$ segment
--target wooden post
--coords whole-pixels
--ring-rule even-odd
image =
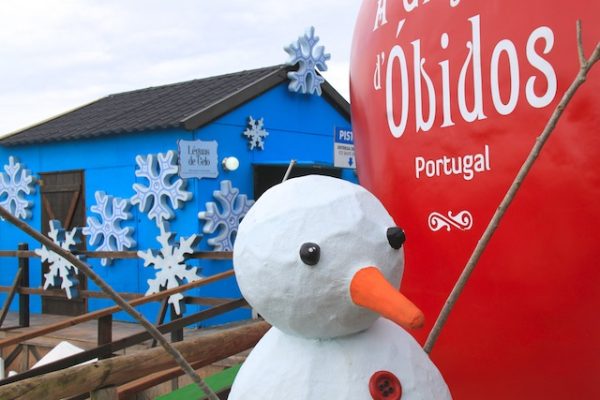
[[[26,276],[26,280],[27,284],[29,281],[28,272],[29,274],[28,263],[28,257],[19,257],[18,262],[18,269],[13,281],[13,283],[9,292],[6,297],[4,305],[0,313],[0,327],[1,327],[6,317],[15,294],[17,293],[19,288],[22,284],[24,275]],[[21,322],[21,303],[23,299],[21,294],[19,294],[19,322]],[[29,246],[25,243],[18,244],[18,250],[27,250]],[[28,296],[27,299],[27,316],[28,318],[29,307]]]
[[[22,358],[21,361],[21,371],[27,371],[29,368],[29,349],[30,345],[26,344],[23,345],[23,350],[21,353]]]
[[[102,388],[94,391],[90,393],[90,400],[118,400],[118,396],[116,387],[114,386],[110,386],[108,387]]]
[[[174,342],[179,342],[183,341],[184,337],[183,328],[172,330],[171,335],[171,342],[176,343]],[[182,316],[177,314],[173,305],[169,306],[170,312],[170,316],[171,322],[181,318]],[[179,389],[179,379],[180,378],[176,377],[171,380],[171,390],[174,391]]]
[[[30,327],[30,302],[29,295],[24,293],[19,293],[19,327]],[[29,268],[29,258],[25,256],[26,257],[19,257],[18,261],[19,265],[19,269],[22,271],[20,279],[20,288],[28,288],[30,283]],[[29,247],[27,243],[22,243],[18,245],[18,251],[28,251]]]
[[[162,325],[164,321],[166,314],[167,309],[169,305],[168,300],[168,298],[166,298],[162,300],[160,309],[159,310],[156,326]],[[152,348],[156,347],[157,342],[156,339],[153,339],[150,347]]]
[[[183,328],[178,328],[180,329],[176,329],[171,332],[171,341],[174,342],[178,342],[183,341],[184,337]],[[173,306],[171,306],[170,309],[170,317],[171,321],[174,321],[178,319],[182,318],[182,316],[177,314],[175,311]]]
[[[100,317],[97,321],[97,345],[101,346],[112,342],[112,324],[113,318],[112,314]],[[112,356],[110,354],[99,357],[101,359],[109,358]]]

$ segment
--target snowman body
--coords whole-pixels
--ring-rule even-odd
[[[323,399],[370,400],[369,384],[374,374],[379,371],[387,371],[397,377],[402,387],[400,398],[393,392],[382,398],[409,400],[451,399],[448,388],[438,370],[414,339],[404,330],[386,319],[380,318],[367,330],[356,334],[330,339],[309,339],[287,334],[273,327],[255,347],[239,372],[229,396],[229,400],[319,400]]]

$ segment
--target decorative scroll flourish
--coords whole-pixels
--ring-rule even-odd
[[[449,232],[453,228],[465,231],[471,229],[473,222],[473,217],[469,211],[462,211],[453,216],[452,211],[448,211],[447,216],[436,212],[431,213],[428,218],[428,224],[430,229],[435,232],[444,228]]]

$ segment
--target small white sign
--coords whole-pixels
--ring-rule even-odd
[[[217,149],[218,145],[217,141],[206,141],[196,140],[192,141],[182,140],[178,140],[179,158],[179,162],[180,166],[179,171],[180,178],[214,178],[218,177],[218,156]]]
[[[349,168],[356,169],[354,142],[353,139],[353,133],[351,129],[339,128],[335,128],[334,133],[334,167]]]

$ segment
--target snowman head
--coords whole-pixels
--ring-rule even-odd
[[[351,334],[369,328],[380,314],[405,327],[417,327],[423,324],[423,314],[398,292],[403,271],[404,255],[402,247],[404,235],[376,197],[360,186],[335,178],[313,175],[289,180],[266,191],[249,211],[240,225],[234,249],[234,267],[241,291],[252,307],[270,323],[285,332],[309,338],[327,338]]]

